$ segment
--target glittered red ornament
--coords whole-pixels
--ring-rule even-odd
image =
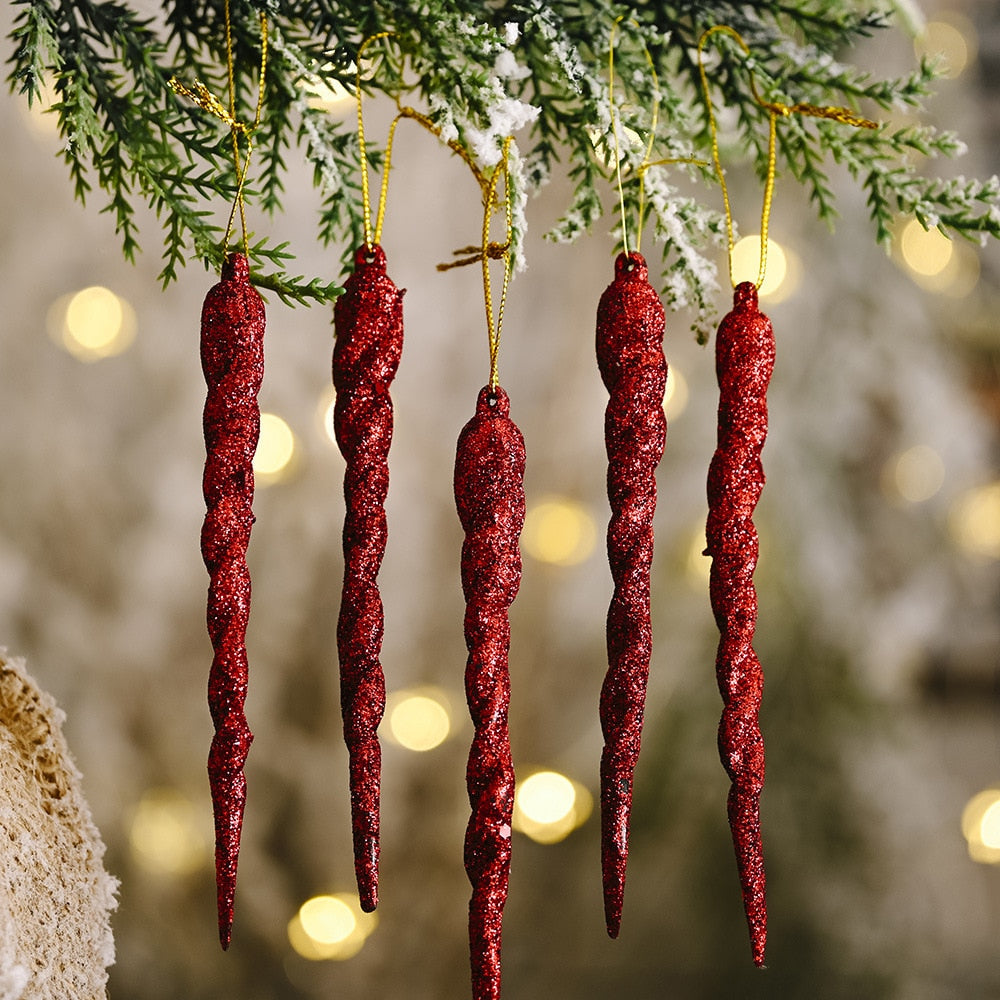
[[[227,949],[231,936],[239,849],[246,794],[244,766],[252,738],[243,709],[249,680],[245,640],[250,604],[251,585],[245,557],[253,521],[254,478],[252,464],[259,434],[260,416],[257,399],[263,375],[264,304],[249,280],[248,262],[244,254],[232,254],[223,266],[221,281],[210,290],[203,305],[201,329],[201,361],[208,389],[203,420],[207,455],[202,485],[207,509],[201,537],[202,555],[210,576],[206,622],[214,651],[207,694],[215,729],[208,764],[215,821],[218,922],[222,947]]]
[[[760,456],[767,432],[766,390],[774,367],[775,345],[771,323],[759,310],[756,285],[746,281],[735,288],[733,309],[721,322],[716,339],[716,367],[720,390],[718,417],[718,444],[708,475],[707,553],[712,557],[710,584],[711,602],[720,634],[716,665],[717,681],[725,705],[718,732],[719,753],[731,781],[728,808],[754,962],[759,966],[764,962],[767,923],[764,864],[759,812],[759,801],[765,773],[764,750],[758,719],[763,687],[763,671],[752,646],[757,614],[757,600],[752,578],[758,555],[758,538],[752,517],[765,481]]]
[[[381,753],[377,730],[385,708],[385,683],[380,660],[384,621],[377,577],[386,546],[387,528],[384,508],[389,478],[387,459],[393,432],[393,408],[389,390],[399,364],[403,340],[402,294],[387,276],[385,255],[380,245],[362,245],[355,253],[355,268],[335,306],[335,342],[332,367],[336,395],[334,424],[337,441],[345,460],[344,489],[346,512],[343,530],[344,578],[337,633],[344,732],[349,758],[354,858],[361,906],[366,912],[375,909],[378,899],[379,831]]]
[[[467,701],[476,731],[467,764],[467,786],[472,811],[465,838],[465,867],[472,886],[469,926],[473,1000],[499,1000],[502,917],[507,894],[511,849],[511,826],[515,781],[510,752],[507,720],[510,691],[508,660],[510,633],[508,610],[518,591],[521,574],[519,538],[525,515],[524,475],[525,453],[523,437],[509,416],[509,398],[502,388],[486,386],[479,393],[475,415],[466,425],[459,436],[454,475],[456,505],[465,534],[461,563],[462,584],[466,601],[465,638],[469,653],[465,677]]]
[[[667,369],[662,347],[666,315],[657,293],[649,283],[646,262],[638,252],[620,254],[615,263],[615,278],[602,295],[598,308],[596,345],[599,370],[610,395],[606,411],[605,433],[608,462],[607,482],[611,514],[607,534],[607,551],[615,588],[607,616],[608,667],[600,698],[600,716],[605,742],[601,763],[602,858],[605,916],[609,936],[617,937],[620,927],[627,865],[634,770],[639,754],[651,649],[650,576],[654,542],[653,523],[657,494],[655,471],[664,450],[666,431],[663,403]]]

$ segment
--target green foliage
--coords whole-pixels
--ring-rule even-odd
[[[311,86],[336,83],[354,91],[358,46],[381,31],[393,34],[366,47],[361,68],[365,93],[380,92],[425,113],[443,139],[459,143],[483,171],[493,168],[507,133],[517,136],[515,191],[528,198],[555,172],[564,171],[572,186],[571,200],[549,236],[568,241],[590,230],[616,197],[615,122],[625,212],[617,233],[635,245],[644,208],[662,249],[663,290],[670,305],[692,305],[700,327],[708,314],[717,276],[705,253],[725,235],[709,152],[708,121],[695,52],[702,31],[722,23],[738,30],[754,55],[749,58],[725,35],[708,44],[713,107],[737,109],[733,143],[745,149],[760,177],[767,169],[767,112],[754,99],[752,80],[766,101],[844,105],[876,119],[883,112],[919,112],[930,93],[935,68],[924,61],[903,79],[880,79],[835,57],[888,24],[885,14],[850,0],[774,0],[754,5],[716,0],[700,3],[514,0],[506,2],[384,0],[375,4],[329,0],[231,0],[235,112],[240,122],[254,120],[261,58],[260,12],[267,13],[270,40],[263,119],[255,135],[247,203],[271,213],[281,210],[286,163],[296,154],[310,161],[322,201],[317,236],[350,249],[364,238],[355,122],[335,120],[309,103]],[[134,204],[141,199],[154,209],[164,228],[162,280],[169,282],[189,256],[218,266],[222,232],[209,221],[211,209],[235,196],[236,184],[227,127],[169,90],[168,80],[201,81],[228,106],[224,0],[177,0],[159,19],[142,17],[118,0],[17,0],[9,84],[32,102],[53,93],[71,180],[81,200],[100,187],[128,258],[139,249]],[[900,212],[969,237],[1000,236],[998,179],[941,181],[920,170],[929,158],[961,153],[957,138],[922,125],[865,129],[792,115],[779,122],[778,167],[806,187],[820,217],[831,222],[837,213],[826,164],[841,163],[867,192],[876,237],[886,241]],[[290,301],[326,300],[338,293],[334,285],[284,274],[287,250],[262,240],[250,247],[257,282]],[[609,97],[608,56],[613,29],[615,46],[614,114]],[[524,218],[517,214],[514,250],[523,238]],[[649,159],[702,161],[648,167]],[[691,197],[692,179],[707,195]]]

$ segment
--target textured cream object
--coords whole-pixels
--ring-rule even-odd
[[[115,960],[110,915],[116,906],[117,881],[104,871],[102,860],[105,849],[81,790],[81,776],[71,758],[61,730],[65,717],[51,697],[40,690],[19,661],[0,649],[0,1000],[101,1000],[106,997],[107,969]]]

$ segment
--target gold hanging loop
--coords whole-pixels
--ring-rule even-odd
[[[234,226],[237,210],[240,216],[244,253],[249,256],[248,238],[243,191],[253,147],[252,136],[260,124],[264,106],[268,52],[267,18],[264,12],[260,12],[261,54],[257,102],[253,121],[249,123],[238,120],[236,114],[235,63],[229,0],[224,4],[228,93],[229,103],[228,108],[199,80],[189,87],[173,77],[167,82],[172,90],[220,120],[230,128],[237,185],[236,193],[223,240],[223,250],[227,253]],[[241,156],[239,138],[242,134],[247,146],[245,156]]]
[[[756,285],[758,289],[763,285],[766,272],[768,230],[773,198],[776,164],[776,118],[797,114],[834,120],[854,127],[877,128],[877,123],[858,115],[849,109],[835,106],[819,106],[807,103],[788,105],[764,100],[759,91],[752,71],[749,78],[752,96],[758,105],[768,112],[769,127],[768,146],[768,158],[761,216],[760,253],[758,274]],[[722,190],[727,233],[728,258],[730,281],[735,285],[733,278],[733,251],[734,245],[733,222],[730,199],[720,159],[717,126],[711,99],[708,78],[704,63],[704,48],[710,37],[718,33],[726,33],[736,41],[746,56],[752,55],[750,49],[737,31],[726,25],[716,25],[706,30],[700,37],[697,49],[699,72],[707,110],[713,164]]]

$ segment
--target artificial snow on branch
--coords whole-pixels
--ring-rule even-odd
[[[268,212],[280,211],[287,160],[295,154],[310,161],[323,200],[318,222],[319,240],[354,248],[362,237],[357,136],[352,121],[338,121],[307,101],[319,83],[363,90],[418,108],[447,141],[458,143],[485,168],[496,162],[505,137],[514,135],[511,188],[529,199],[557,169],[569,175],[572,195],[549,237],[569,241],[590,230],[602,214],[619,167],[626,211],[637,217],[644,187],[663,258],[653,264],[668,305],[694,307],[696,327],[709,315],[717,275],[709,256],[723,233],[713,172],[706,162],[710,139],[696,51],[700,34],[716,24],[738,30],[753,55],[724,39],[713,46],[710,72],[715,102],[734,111],[737,141],[763,177],[767,163],[767,111],[754,98],[752,78],[766,101],[845,105],[873,118],[899,111],[920,114],[936,72],[926,59],[900,79],[882,79],[842,60],[860,39],[891,28],[888,13],[851,0],[675,3],[550,2],[546,0],[338,2],[334,0],[230,0],[237,116],[252,119],[261,57],[260,14],[266,15],[271,40],[263,119],[254,137],[256,159],[244,194]],[[188,257],[218,268],[226,250],[207,210],[212,198],[234,196],[236,184],[225,125],[179,98],[169,87],[171,77],[199,81],[221,94],[226,80],[225,0],[179,0],[150,18],[118,0],[18,0],[8,83],[32,102],[49,98],[58,119],[70,178],[81,201],[100,187],[128,258],[138,250],[134,203],[145,200],[165,227],[162,280],[169,283]],[[821,219],[835,218],[834,195],[825,170],[830,161],[841,163],[866,191],[877,238],[885,242],[899,213],[914,215],[925,225],[972,237],[1000,236],[1000,187],[997,180],[941,180],[922,171],[929,157],[958,155],[964,148],[955,136],[922,124],[858,130],[792,115],[781,123],[777,168],[804,185]],[[283,273],[289,249],[260,238],[248,247],[255,283],[291,301],[328,300],[340,292],[334,284]],[[697,160],[668,168],[705,184],[703,199],[672,182],[666,166],[643,166],[648,137],[656,160]],[[511,239],[517,256],[530,213],[517,212]],[[383,32],[388,36],[367,47],[359,73],[354,59],[364,41]],[[608,56],[614,43],[615,86],[609,89]]]

